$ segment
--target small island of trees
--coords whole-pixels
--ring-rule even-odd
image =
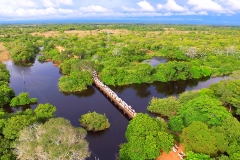
[[[79,120],[80,123],[86,130],[91,131],[99,131],[104,130],[110,127],[110,124],[105,114],[101,114],[94,112],[89,112],[89,113],[82,115],[80,119]]]
[[[37,98],[29,98],[29,93],[27,92],[21,92],[23,93],[19,93],[19,95],[15,97],[11,100],[10,105],[11,106],[16,107],[14,106],[24,105],[32,103],[36,103],[37,102]]]

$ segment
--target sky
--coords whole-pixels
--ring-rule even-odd
[[[130,21],[139,22],[148,22],[159,23],[163,22],[176,23],[208,23],[240,25],[240,0],[0,0],[0,23],[7,21],[15,22],[20,21],[40,21],[75,20],[92,21],[92,22],[101,20],[110,21],[121,21],[132,22]]]

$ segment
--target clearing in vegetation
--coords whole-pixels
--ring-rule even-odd
[[[10,53],[3,44],[4,43],[0,42],[0,60],[1,62],[6,61],[10,59]]]

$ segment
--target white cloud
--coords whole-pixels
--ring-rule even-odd
[[[163,5],[161,4],[157,4],[157,9],[161,10],[162,8],[163,10]]]
[[[230,7],[230,9],[235,10],[240,10],[240,0],[227,0],[226,3],[226,5]]]
[[[96,12],[112,12],[112,10],[107,8],[105,8],[101,6],[100,6],[91,5],[86,7],[82,7],[81,6],[80,11],[85,12],[95,13]]]
[[[167,3],[165,5],[159,4],[157,5],[158,9],[163,9],[168,11],[177,12],[184,12],[188,10],[186,7],[183,7],[179,5],[173,0],[167,0]]]
[[[222,8],[222,6],[215,2],[211,0],[188,0],[187,4],[194,6],[192,9],[195,11],[206,11],[221,12],[225,9]]]
[[[36,17],[41,18],[45,17],[62,16],[74,14],[78,13],[77,12],[77,10],[65,9],[57,9],[50,7],[51,8],[39,9],[25,9],[21,8],[14,10],[4,9],[0,10],[0,18],[27,18],[32,18]]]
[[[130,12],[134,12],[138,11],[138,9],[126,7],[124,6],[122,6],[122,9],[125,11]]]
[[[43,5],[46,7],[53,7],[57,5],[55,4],[50,0],[42,0]]]
[[[141,11],[154,12],[155,10],[152,5],[145,0],[142,1],[138,3],[137,4],[141,7]]]
[[[61,5],[73,5],[73,1],[71,0],[41,0],[44,6],[48,8],[51,7],[59,7]]]
[[[34,8],[38,6],[31,0],[1,0],[0,4],[1,2],[0,8],[6,9],[7,8]]]

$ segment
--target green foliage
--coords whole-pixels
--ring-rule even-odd
[[[89,131],[97,131],[104,130],[110,127],[110,124],[105,114],[104,115],[94,112],[89,112],[89,113],[82,115],[80,119],[79,120],[80,124]]]
[[[87,71],[92,72],[90,71],[94,70],[94,63],[92,61],[86,60],[82,60],[74,58],[68,60],[63,63],[61,63],[60,67],[63,75],[64,74],[70,74],[71,72],[80,70],[81,71]]]
[[[60,91],[65,92],[73,92],[85,90],[87,89],[87,85],[91,85],[93,82],[92,78],[92,74],[90,72],[86,71],[73,71],[75,72],[71,72],[69,76],[64,76],[59,79],[59,81],[58,86]]]
[[[19,132],[21,130],[25,127],[34,123],[38,121],[41,122],[43,122],[54,116],[54,112],[56,111],[56,107],[51,105],[47,103],[48,104],[39,104],[37,108],[34,111],[30,109],[27,109],[24,113],[23,111],[19,111],[15,114],[6,115],[6,114],[3,110],[1,111],[0,109],[0,128],[2,131],[3,136],[4,134],[4,138],[11,140],[16,140],[14,139],[18,138]]]
[[[56,119],[51,119],[45,123],[40,125],[32,125],[23,129],[19,133],[19,138],[14,146],[15,148],[15,153],[18,159],[22,160],[29,159],[64,159],[68,160],[73,159],[84,159],[90,156],[88,144],[86,140],[84,139],[86,135],[86,131],[81,128],[77,128],[73,127],[69,121],[65,119],[61,118],[54,118]]]
[[[185,126],[189,126],[192,122],[196,121],[200,121],[207,124],[209,126],[214,126],[221,125],[225,118],[231,117],[231,114],[223,107],[221,102],[217,99],[210,97],[207,95],[201,95],[189,101],[180,108],[179,112],[179,116],[183,118],[183,122]]]
[[[186,157],[185,160],[210,160],[210,156],[205,154],[199,153],[195,153],[191,151],[190,151],[186,153]]]
[[[56,112],[56,107],[48,103],[44,104],[39,104],[35,110],[34,111],[35,114],[37,118],[38,119],[42,121],[45,121],[49,119],[54,117],[54,113]]]
[[[15,140],[18,136],[18,132],[28,125],[33,124],[36,120],[36,118],[33,113],[32,110],[28,109],[27,108],[26,112],[19,112],[19,113],[8,118],[4,124],[5,126],[3,127],[2,132],[4,136],[6,139]]]
[[[211,85],[210,88],[212,90],[213,90],[215,95],[224,103],[230,106],[230,107],[232,106],[236,108],[236,114],[239,115],[240,115],[240,80],[224,80],[216,84]]]
[[[111,59],[111,66],[106,66],[99,74],[103,82],[110,85],[120,85],[138,83],[142,83],[147,82],[149,83],[153,81],[153,79],[151,78],[153,71],[153,67],[152,67],[148,64],[142,63],[129,65],[122,67],[121,66],[125,63],[120,61],[122,63],[117,66],[115,66],[117,62],[116,62]],[[118,61],[118,59],[115,60]]]
[[[29,98],[29,93],[27,92],[22,92],[21,94],[20,92],[18,96],[13,98],[10,103],[10,106],[14,106],[15,108],[15,106],[24,105],[32,103],[36,103],[37,102],[37,98]]]
[[[123,144],[119,152],[120,154],[120,159],[132,160],[136,160],[153,159],[160,155],[160,149],[164,150],[165,152],[169,152],[171,149],[173,145],[173,137],[169,134],[167,132],[167,126],[165,122],[161,120],[158,120],[154,118],[152,118],[148,115],[139,113],[131,120],[127,128],[126,135],[128,142]]]
[[[178,132],[182,131],[182,130],[184,127],[182,118],[179,116],[174,116],[176,117],[171,117],[169,120],[168,126],[169,124],[169,129],[174,132]]]
[[[38,61],[43,62],[44,62],[48,59],[43,55],[38,57]]]
[[[194,91],[186,91],[180,94],[178,100],[181,104],[185,104],[189,102],[191,100],[199,96],[198,91],[196,90],[192,90]]]
[[[13,151],[8,148],[11,148],[11,144],[12,142],[10,140],[6,139],[1,135],[0,138],[0,159],[3,160],[12,160],[16,159],[13,154],[12,152]]]
[[[1,107],[0,110],[0,132],[4,126],[5,123],[7,118],[7,114]]]
[[[11,51],[11,56],[14,61],[27,61],[35,58],[37,52],[38,54],[39,50],[39,49],[37,45],[31,41],[29,40],[23,40],[25,41],[17,42],[13,43],[13,45]]]
[[[184,80],[188,79],[199,78],[209,76],[211,75],[211,70],[205,67],[201,67],[195,66],[190,62],[181,62],[173,61],[165,64],[159,64],[156,68],[156,73],[153,75],[156,81],[168,82],[169,81]]]
[[[6,68],[6,65],[1,62],[0,63],[0,81],[2,81],[9,82],[10,78],[9,72]]]
[[[164,116],[171,117],[175,116],[176,115],[178,110],[181,106],[176,97],[173,97],[171,96],[167,98],[161,98],[163,99],[153,97],[151,100],[147,109],[151,112],[160,114]]]
[[[4,105],[9,103],[11,101],[12,97],[14,97],[15,94],[12,88],[9,87],[7,82],[1,81],[0,82],[0,107],[4,106]]]
[[[220,136],[224,136],[224,134],[215,132],[214,130],[208,128],[208,126],[202,122],[194,121],[192,124],[187,127],[183,129],[181,136],[185,149],[185,151],[193,151],[197,153],[201,153],[211,155],[217,155],[218,150],[219,151],[223,153],[227,150],[220,150],[224,147],[221,146],[222,145],[226,146],[223,148],[226,148],[228,145],[227,141],[223,138],[219,138]]]

